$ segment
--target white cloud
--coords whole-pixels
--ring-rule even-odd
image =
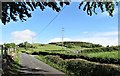
[[[118,38],[114,37],[91,37],[89,38],[83,38],[79,41],[89,42],[97,44],[100,44],[104,46],[111,45],[118,45]]]
[[[61,42],[61,40],[62,42],[62,38],[54,38],[50,40],[49,43],[52,42]],[[72,41],[72,39],[68,38],[64,38],[63,40],[66,41]]]
[[[32,41],[32,37],[35,37],[36,35],[36,33],[31,31],[28,29],[21,31],[16,31],[11,33],[12,38],[14,42],[18,43],[26,41],[31,42]]]
[[[90,42],[98,44],[101,44],[105,46],[108,45],[118,45],[118,31],[111,31],[109,32],[96,32],[95,34],[95,32],[91,34],[92,35],[88,38],[83,38],[80,40]],[[90,34],[90,33],[89,32],[89,34]]]
[[[76,41],[89,42],[97,44],[100,44],[104,46],[111,45],[109,46],[114,45],[118,45],[118,32],[117,31],[114,31],[110,32],[104,32],[100,33],[100,32],[95,33],[90,33],[90,32],[85,35],[90,35],[91,34],[91,36],[87,37],[73,38],[64,38],[64,41]],[[52,39],[48,42],[60,42],[61,40],[61,38],[55,38],[53,39]]]

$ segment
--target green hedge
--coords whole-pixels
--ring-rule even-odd
[[[46,57],[47,61],[49,61],[56,65],[56,64],[60,67],[64,68],[66,71],[65,72],[70,75],[73,76],[119,76],[120,74],[120,66],[114,66],[108,65],[97,63],[90,62],[88,61],[78,59],[80,60],[76,59],[78,60],[74,59],[70,60],[64,60],[62,59],[58,56],[46,56],[45,59]]]
[[[89,62],[81,60],[68,60],[66,64],[66,69],[75,76],[119,76],[120,74],[120,67],[116,67],[108,65],[103,65]]]
[[[70,41],[66,41],[65,43],[64,41],[64,46],[67,47],[71,47],[71,49],[73,45],[74,46],[78,46],[80,47],[91,48],[102,47],[102,45],[98,44],[94,44],[87,42],[77,42],[79,41],[74,42]],[[61,46],[62,46],[62,42],[55,42],[51,43],[48,44],[51,44]],[[71,46],[71,45],[72,45],[72,46]]]
[[[110,51],[108,52],[116,50],[119,51],[120,49],[118,46],[114,46],[116,47],[104,47],[100,48],[88,49],[81,50],[82,54],[83,53],[96,52],[105,52]]]
[[[41,51],[37,52],[33,52],[32,55],[42,55],[46,56],[47,55],[52,55],[56,56],[56,55],[61,57],[59,58],[66,59],[75,59],[79,58],[84,59],[90,61],[103,63],[116,64],[120,64],[120,59],[108,58],[102,58],[94,57],[90,57],[83,55],[70,55],[57,53],[44,52]]]

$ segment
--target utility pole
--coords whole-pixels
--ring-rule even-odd
[[[64,40],[64,28],[62,26],[62,51],[63,49],[64,43],[63,38]]]
[[[27,42],[28,41],[24,42],[25,46],[25,50],[27,51]]]
[[[32,52],[33,50],[33,35],[32,37]]]

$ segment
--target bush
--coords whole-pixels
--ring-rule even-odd
[[[118,68],[119,67],[114,67],[107,65],[103,65],[89,62],[81,60],[67,60],[66,67],[66,68],[69,72],[73,74],[72,76],[116,76],[120,75],[120,67]]]
[[[104,52],[111,51],[115,51],[113,50],[119,51],[119,50],[118,46],[114,47],[105,47],[99,48],[89,49],[81,50],[82,53],[86,53],[95,52]]]
[[[90,57],[82,55],[70,55],[62,54],[53,52],[49,53],[51,52],[44,52],[40,51],[38,52],[33,52],[32,55],[41,55],[45,56],[48,55],[52,55],[56,56],[56,55],[63,59],[75,59],[79,58],[84,59],[90,61],[103,63],[116,64],[120,64],[119,61],[120,59],[106,58]]]
[[[47,59],[52,62],[56,64],[59,64],[63,59],[58,56],[56,56],[49,55],[45,57],[47,58],[45,59]]]
[[[45,58],[48,62],[52,62],[54,66],[54,64],[57,65],[55,64],[59,65],[55,67],[59,68],[57,67],[59,66],[60,67],[61,67],[67,71],[64,71],[68,74],[70,75],[68,76],[119,76],[120,74],[120,66],[116,66],[118,67],[114,66],[108,65],[96,63],[91,62],[83,60],[77,59],[70,59],[64,60],[58,56],[45,56]]]

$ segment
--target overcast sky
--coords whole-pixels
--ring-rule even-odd
[[[85,13],[82,9],[80,10],[78,9],[79,3],[72,2],[71,5],[64,7],[66,8],[62,11],[60,13],[56,19],[43,31],[42,31],[45,27],[58,13],[49,8],[47,8],[43,11],[42,12],[39,8],[32,12],[32,17],[30,18],[25,22],[18,21],[18,22],[11,22],[4,26],[1,26],[4,24],[0,23],[0,28],[2,32],[1,34],[0,32],[1,37],[0,38],[0,43],[11,42],[15,42],[17,43],[25,41],[32,42],[32,37],[34,42],[44,43],[55,42],[61,41],[62,31],[61,33],[61,28],[64,27],[64,41],[79,41],[90,42],[105,45],[118,45],[118,7],[115,8],[114,15],[113,17],[109,16],[107,12],[101,13],[100,14],[101,10],[97,9],[98,14],[97,15],[93,14],[92,16],[88,16],[86,12]]]

